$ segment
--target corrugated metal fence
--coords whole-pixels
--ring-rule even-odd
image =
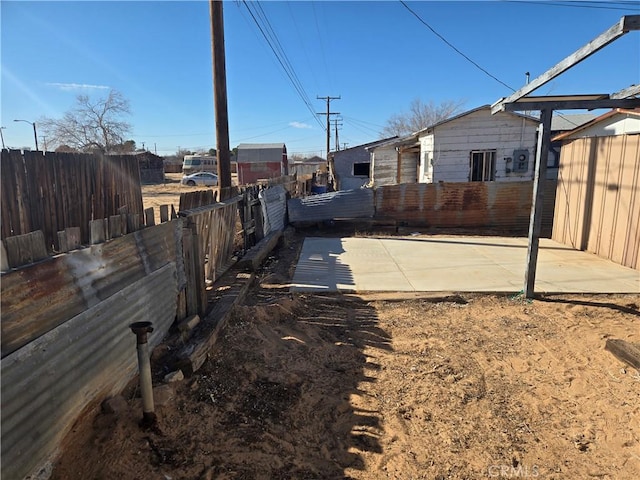
[[[420,184],[405,184],[380,187],[376,189],[375,201],[376,207],[376,219],[391,219],[413,226],[421,226],[467,228],[480,227],[497,228],[516,233],[522,233],[528,230],[532,201],[533,182],[477,182]],[[556,185],[556,180],[546,180],[542,234],[547,237],[551,236]]]
[[[345,218],[351,219],[356,218],[372,218],[375,212],[374,207],[374,195],[372,189],[358,189],[333,192],[315,195],[303,198],[293,198],[288,201],[288,208],[289,218],[291,222],[315,222],[334,219]]]
[[[180,212],[181,217],[155,226],[151,217],[146,228],[129,234],[119,228],[125,219],[108,213],[134,203],[136,215],[142,216],[142,202],[139,177],[128,171],[133,168],[132,157],[122,157],[128,161],[120,164],[117,157],[98,158],[81,155],[55,156],[26,152],[24,156],[2,152],[3,230],[5,217],[11,227],[6,230],[10,242],[19,247],[33,236],[29,249],[41,245],[45,235],[49,246],[53,234],[62,228],[66,242],[72,244],[70,253],[49,257],[45,248],[38,248],[38,263],[9,270],[2,275],[0,298],[2,313],[0,325],[2,407],[0,414],[3,426],[1,478],[22,478],[49,458],[86,406],[120,391],[136,373],[135,337],[127,327],[131,322],[152,321],[155,328],[150,341],[152,347],[160,342],[173,322],[192,314],[205,314],[207,310],[206,282],[217,280],[232,263],[235,236],[238,232],[238,206],[242,195],[217,203],[212,195],[194,195],[183,200],[193,208]],[[291,179],[287,177],[270,193],[264,189],[265,209],[270,228],[284,228],[285,188]],[[19,197],[18,207],[4,207],[12,195]],[[80,193],[75,196],[65,188],[74,184]],[[86,181],[70,183],[79,171]],[[39,216],[30,215],[43,205],[47,206]],[[81,248],[97,238],[103,243]],[[129,190],[120,189],[121,182],[130,183]],[[28,230],[39,226],[48,232]],[[37,165],[46,173],[37,175]],[[31,252],[23,260],[35,259]],[[87,233],[81,240],[80,230]],[[137,197],[129,202],[128,195]]]
[[[570,141],[562,145],[558,184],[553,239],[581,250],[585,250],[631,268],[640,269],[640,134],[603,137],[583,138]]]
[[[104,243],[52,258],[3,275],[1,287],[2,317],[2,350],[1,373],[2,407],[0,411],[2,425],[1,478],[22,478],[44,462],[54,451],[77,417],[91,402],[119,392],[136,373],[135,337],[127,325],[137,321],[152,321],[155,328],[150,341],[153,347],[164,337],[175,318],[178,292],[185,284],[181,242],[182,220],[175,220]]]
[[[523,182],[474,182],[429,184],[414,183],[384,186],[374,189],[362,189],[334,192],[302,198],[289,199],[288,204],[290,222],[316,222],[344,218],[367,218],[418,227],[457,228],[497,228],[514,233],[524,234],[528,230],[532,201],[533,181]],[[542,236],[551,236],[556,188],[556,180],[546,180]]]

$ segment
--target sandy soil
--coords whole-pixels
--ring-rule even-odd
[[[101,413],[84,418],[67,440],[65,451],[54,471],[54,479],[433,479],[526,478],[573,479],[637,479],[640,471],[640,376],[603,349],[607,337],[640,343],[640,296],[554,296],[531,302],[518,297],[485,295],[415,296],[384,294],[357,295],[293,295],[286,291],[300,243],[276,251],[244,305],[236,309],[211,358],[193,376],[168,387],[174,397],[158,409],[159,429],[147,432],[137,426],[142,412],[135,387],[125,392],[126,407],[118,413]],[[155,371],[157,379],[167,372]]]

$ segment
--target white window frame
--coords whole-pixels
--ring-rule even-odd
[[[476,150],[470,152],[470,165],[469,181],[495,181],[496,167],[496,150]],[[474,178],[474,173],[477,169],[473,167],[475,161],[482,162],[481,171],[482,178]]]

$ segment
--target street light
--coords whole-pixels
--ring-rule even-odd
[[[35,146],[36,151],[38,151],[38,144],[36,127],[36,123],[25,120],[17,119],[12,120],[15,122],[24,122],[32,125],[33,127],[34,134]]]

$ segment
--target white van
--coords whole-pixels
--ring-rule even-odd
[[[217,159],[215,156],[203,155],[185,155],[183,161],[182,169],[183,175],[187,175],[198,172],[203,171],[217,173]]]

